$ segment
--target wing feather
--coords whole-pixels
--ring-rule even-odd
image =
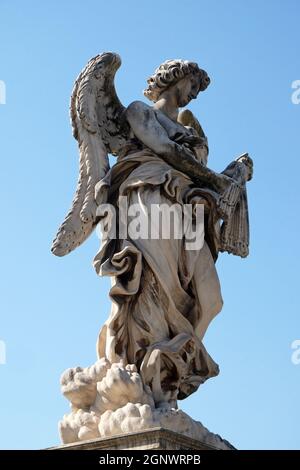
[[[105,175],[109,169],[108,152],[117,155],[127,139],[128,128],[124,122],[124,108],[117,96],[114,85],[114,76],[121,63],[120,57],[113,53],[103,53],[91,59],[75,81],[70,104],[70,114],[74,137],[78,141],[79,151],[79,177],[75,194],[71,207],[54,240],[51,250],[56,256],[64,256],[84,242],[96,226],[96,214],[97,206],[95,198],[95,186]]]

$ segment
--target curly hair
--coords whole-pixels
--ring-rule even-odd
[[[199,91],[204,91],[210,82],[210,80],[206,72],[198,67],[196,63],[186,60],[178,59],[176,60],[168,60],[163,63],[157,68],[152,76],[147,80],[148,86],[144,91],[144,95],[151,101],[156,102],[159,98],[160,94],[168,88],[187,76],[192,75],[199,75]]]

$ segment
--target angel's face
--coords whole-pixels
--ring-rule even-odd
[[[186,77],[181,80],[174,86],[178,105],[179,108],[185,107],[192,99],[196,99],[200,90],[199,81],[196,75],[191,75]]]
[[[189,75],[184,78],[178,82],[174,87],[174,92],[176,92],[177,102],[179,108],[185,107],[192,99],[196,99],[203,85],[202,83],[203,77],[199,75]],[[207,85],[209,81],[208,75],[207,78],[205,76],[204,78],[207,79]]]

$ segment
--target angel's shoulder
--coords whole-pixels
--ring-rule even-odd
[[[142,114],[149,114],[149,113],[152,109],[152,107],[142,101],[136,100],[129,104],[129,105],[126,109],[126,115],[129,116],[134,116],[138,115],[139,116]]]
[[[137,127],[145,130],[152,126],[156,118],[152,107],[141,101],[136,100],[132,102],[126,109],[125,114],[127,121],[134,133]]]

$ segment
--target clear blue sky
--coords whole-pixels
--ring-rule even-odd
[[[192,59],[209,72],[213,84],[190,106],[202,124],[210,142],[210,166],[219,172],[237,155],[247,150],[255,160],[255,179],[248,185],[251,223],[251,256],[246,260],[223,254],[217,262],[225,304],[222,312],[211,325],[205,339],[206,348],[221,367],[220,375],[204,384],[197,393],[181,403],[183,409],[210,429],[220,434],[241,449],[300,448],[299,421],[300,366],[291,362],[291,342],[300,338],[299,301],[299,230],[300,106],[291,103],[292,82],[300,78],[300,3],[296,0],[209,1],[189,0],[184,2],[162,1],[72,0],[68,1],[0,0],[0,79],[6,83],[6,105],[0,105],[1,197],[1,252],[0,339],[6,343],[8,362],[0,367],[0,448],[44,448],[58,443],[57,422],[68,409],[68,402],[60,395],[59,380],[61,372],[71,366],[92,364],[96,357],[95,346],[98,330],[109,314],[110,304],[108,298],[109,280],[97,277],[90,263],[98,248],[96,233],[80,248],[65,258],[57,258],[50,254],[51,241],[70,204],[78,173],[78,156],[76,144],[72,137],[68,113],[69,98],[74,80],[89,58],[103,51],[119,52],[124,62],[117,76],[117,92],[124,105],[142,97],[145,80],[162,61],[171,58]]]

